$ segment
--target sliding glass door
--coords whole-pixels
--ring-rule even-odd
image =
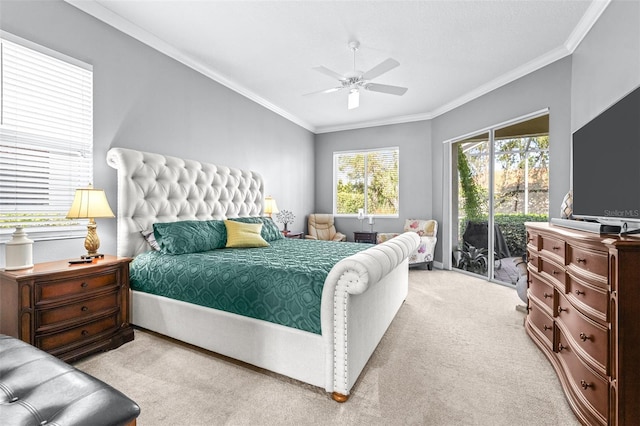
[[[493,128],[452,143],[451,148],[452,168],[452,225],[453,241],[452,263],[455,268],[507,285],[514,285],[526,271],[525,265],[526,245],[525,221],[546,221],[548,212],[548,115],[544,114],[533,118]]]

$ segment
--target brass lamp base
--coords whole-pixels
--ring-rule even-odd
[[[87,227],[88,232],[84,242],[84,246],[87,251],[87,255],[83,255],[82,258],[104,257],[104,255],[98,255],[97,251],[100,245],[100,241],[97,232],[97,225],[95,222],[94,218],[90,218]]]

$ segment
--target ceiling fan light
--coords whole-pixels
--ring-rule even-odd
[[[351,89],[351,90],[348,96],[348,109],[354,109],[358,107],[359,107],[359,90],[355,89]]]

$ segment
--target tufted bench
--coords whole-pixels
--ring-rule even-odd
[[[135,425],[140,409],[138,405],[123,394],[105,383],[18,339],[0,334],[0,425],[6,426],[13,425]]]

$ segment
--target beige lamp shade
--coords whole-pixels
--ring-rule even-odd
[[[88,218],[113,218],[115,216],[110,207],[103,189],[96,189],[89,185],[89,187],[76,189],[75,196],[72,204],[66,217],[69,219]]]
[[[279,211],[276,202],[271,196],[266,196],[265,199],[264,214],[269,216],[270,218],[273,213],[278,213]]]

